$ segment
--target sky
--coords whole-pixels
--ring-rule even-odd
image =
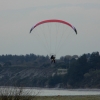
[[[64,47],[61,47],[61,51],[59,52],[58,57],[68,55],[79,55],[79,56],[85,53],[90,53],[98,51],[100,52],[100,26],[100,0],[0,0],[0,55],[12,54],[13,55],[24,55],[32,53],[38,55],[48,55],[48,53],[44,48],[39,40],[35,38],[34,33],[34,32],[31,34],[29,34],[30,28],[36,24],[38,22],[48,19],[58,19],[66,21],[70,23],[75,26],[78,32],[78,34],[74,36],[74,38],[67,40],[70,41],[65,44],[64,43]]]

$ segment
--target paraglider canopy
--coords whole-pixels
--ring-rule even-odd
[[[65,21],[56,19],[52,19],[48,20],[44,20],[40,22],[39,22],[30,29],[30,34],[32,30],[36,27],[40,25],[45,23],[49,23],[53,22],[60,23],[70,26],[75,32],[77,35],[77,31],[76,28],[69,23]]]

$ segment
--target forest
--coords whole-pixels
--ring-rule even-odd
[[[14,86],[12,85],[20,86],[31,87],[35,87],[54,88],[100,88],[100,56],[99,52],[94,52],[90,53],[84,54],[80,56],[76,55],[71,56],[69,55],[64,56],[59,59],[57,59],[55,64],[51,64],[48,54],[47,56],[42,56],[33,54],[19,55],[10,55],[12,54],[6,55],[0,55],[0,86],[6,85],[7,86]],[[58,74],[58,70],[60,69],[67,72],[63,73],[65,72]]]

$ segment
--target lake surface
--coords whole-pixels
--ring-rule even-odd
[[[63,89],[65,90],[61,89],[42,89],[38,90],[36,89],[32,89],[32,95],[34,95],[34,93],[39,95],[40,96],[59,96],[57,95],[62,96],[69,96],[82,95],[100,95],[100,89]]]
[[[37,88],[18,88],[19,90],[20,92],[20,89],[21,89],[22,89],[23,93],[21,94],[25,95],[29,95],[44,96],[77,96],[92,95],[100,95],[100,89],[54,89],[56,88],[51,89]],[[9,87],[4,88],[6,87],[2,87],[0,91],[2,90],[4,94],[5,93],[7,92],[8,93],[9,91],[10,94],[15,93],[16,95],[17,90],[16,92],[16,88],[12,87],[8,88]]]

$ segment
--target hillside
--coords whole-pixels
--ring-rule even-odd
[[[8,85],[12,86],[10,85],[14,86],[12,85],[17,86],[30,86],[28,87],[32,86],[36,86],[34,85],[39,86],[40,79],[44,80],[43,79],[44,77],[44,79],[49,77],[52,76],[52,73],[55,72],[55,68],[50,69],[52,68],[41,68],[43,69],[39,68],[27,67],[6,67],[4,68],[0,68],[0,86],[8,86]],[[35,81],[35,85],[33,84]],[[37,84],[36,82],[37,80]]]
[[[76,55],[72,56],[68,55],[57,60],[56,59],[56,64],[51,64],[49,59],[47,55],[47,57],[41,56],[37,56],[33,54],[24,56],[23,55],[19,56],[15,55],[4,55],[0,56],[0,86],[12,86],[31,87],[37,87],[58,88],[100,88],[100,56],[98,52],[94,52],[91,54],[83,54],[83,55],[79,57]],[[60,71],[62,72],[57,72]]]

